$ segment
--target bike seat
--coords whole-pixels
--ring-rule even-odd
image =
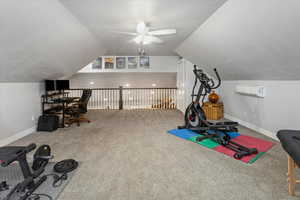
[[[11,146],[1,147],[0,150],[0,162],[3,167],[7,166],[8,165],[12,162],[17,160],[20,156],[25,155],[29,152],[35,149],[36,147],[36,145],[35,144],[31,144],[27,146]]]
[[[0,158],[6,156],[17,154],[25,149],[23,148],[25,147],[12,146],[10,147],[1,147],[0,150]]]

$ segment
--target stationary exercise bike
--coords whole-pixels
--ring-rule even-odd
[[[179,126],[178,129],[189,129],[203,136],[197,137],[197,141],[201,141],[209,138],[223,146],[236,152],[233,158],[240,159],[248,155],[257,154],[258,152],[256,148],[248,148],[241,145],[235,142],[231,141],[231,136],[227,133],[232,132],[238,132],[237,125],[238,127],[238,123],[229,121],[212,123],[214,122],[207,121],[205,113],[201,106],[204,102],[205,98],[213,89],[217,89],[221,84],[221,79],[216,69],[214,69],[215,74],[217,78],[217,85],[213,79],[208,77],[206,73],[202,69],[198,69],[196,65],[194,65],[193,73],[195,74],[195,80],[192,92],[192,102],[186,109],[184,118],[185,122],[185,126]],[[199,80],[200,84],[197,94],[195,94],[195,90],[197,86]]]
[[[36,165],[35,172],[31,170],[26,158],[27,154],[32,151],[36,148],[36,144],[31,144],[27,146],[9,146],[0,148],[0,158],[2,167],[6,167],[15,161],[19,163],[24,179],[24,180],[15,186],[10,192],[5,199],[6,200],[18,199],[19,200],[25,200],[32,195],[35,190],[43,183],[46,181],[47,177],[45,176],[39,177],[44,172],[46,163],[47,165],[49,158],[43,158],[43,159],[48,161],[41,161],[42,158],[36,158],[39,159],[39,168],[35,160]],[[19,197],[12,197],[16,195]]]

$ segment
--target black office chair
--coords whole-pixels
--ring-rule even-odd
[[[80,126],[80,122],[86,122],[90,123],[90,120],[84,116],[87,113],[88,109],[87,110],[88,103],[92,94],[92,90],[90,89],[84,89],[81,98],[72,105],[66,109],[66,114],[69,115],[68,124],[77,123],[78,126]]]
[[[1,165],[2,167],[6,167],[12,163],[16,161],[19,163],[24,179],[21,183],[20,183],[13,189],[12,189],[7,198],[7,199],[11,199],[8,197],[10,196],[15,192],[23,193],[23,197],[19,199],[25,199],[33,193],[47,178],[48,177],[44,176],[35,181],[44,171],[44,167],[42,167],[34,171],[31,170],[27,161],[26,154],[34,150],[36,148],[36,144],[31,144],[27,146],[11,146],[1,147],[0,150],[0,159]]]

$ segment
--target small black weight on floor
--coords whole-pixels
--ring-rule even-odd
[[[34,158],[32,166],[32,169],[35,171],[41,168],[44,168],[48,163],[51,158],[52,158],[51,153],[51,149],[49,145],[41,145],[36,151],[33,157]]]
[[[68,173],[74,170],[78,167],[78,162],[73,159],[65,159],[67,160],[63,160],[59,162],[54,165],[54,172],[59,173]]]

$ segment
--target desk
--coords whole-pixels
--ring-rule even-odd
[[[65,93],[58,93],[60,94],[56,94],[53,96],[42,96],[42,111],[43,115],[57,115],[61,114],[62,116],[62,122],[60,127],[64,128],[65,126],[65,112],[68,105],[69,104],[74,102],[77,98],[64,96],[67,94]],[[50,108],[45,108],[46,105],[50,106]],[[58,97],[61,95],[62,95],[62,97]]]

